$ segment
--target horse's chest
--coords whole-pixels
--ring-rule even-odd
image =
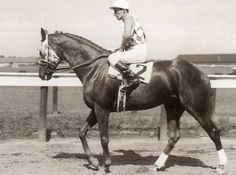
[[[108,109],[114,106],[115,100],[113,96],[114,95],[109,94],[108,92],[96,91],[91,91],[84,93],[84,100],[87,106],[91,107],[90,108],[94,106],[94,103],[96,103],[105,108]]]

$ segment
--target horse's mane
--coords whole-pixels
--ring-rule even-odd
[[[81,41],[87,45],[88,45],[93,48],[97,50],[98,52],[103,53],[109,53],[109,50],[106,49],[102,47],[87,39],[83,37],[76,35],[68,33],[60,33],[63,34],[65,36],[66,36],[79,42],[81,42]]]

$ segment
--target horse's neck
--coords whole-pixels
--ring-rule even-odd
[[[108,67],[107,61],[106,57],[103,57],[98,60],[94,62],[93,63],[83,67],[79,67],[74,69],[74,71],[77,75],[83,84],[84,84],[85,81],[89,82],[89,81],[93,76],[93,75],[97,74],[95,75],[102,73],[101,69],[102,70],[104,70],[105,67]]]
[[[84,79],[94,70],[94,66],[97,64],[92,61],[102,56],[103,55],[108,55],[108,52],[102,52],[91,47],[86,45],[84,45],[78,46],[80,45],[71,47],[66,46],[63,48],[62,48],[65,52],[67,62],[69,63],[72,68],[76,68],[74,70],[75,72],[82,82],[83,84]],[[85,64],[89,63],[88,64],[88,65]],[[98,61],[100,61],[99,59]],[[84,65],[86,66],[83,66]]]
[[[110,52],[107,50],[88,40],[84,38],[70,34],[64,34],[59,36],[64,38],[62,39],[55,40],[55,42],[58,41],[57,43],[60,47],[61,50],[63,50],[64,56],[71,67],[75,67],[79,66],[79,68],[75,70],[77,75],[78,75],[81,80],[82,81],[94,68],[93,60],[101,56],[102,55],[108,55]],[[92,62],[91,66],[90,64],[85,66],[80,67],[80,66]]]
[[[67,60],[71,66],[75,66],[79,64],[84,64],[82,63],[90,61],[102,55],[107,54],[108,54],[109,51],[88,40],[82,37],[71,34],[64,34],[62,35],[66,37],[66,42],[63,43],[63,49],[66,53],[68,57]]]
[[[86,62],[88,62],[100,56],[102,54],[98,52],[97,51],[85,46],[80,46],[78,49],[74,48],[68,49],[65,51],[66,55],[66,58],[68,62],[72,67],[80,65]]]

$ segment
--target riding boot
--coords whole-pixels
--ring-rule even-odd
[[[127,79],[127,85],[122,88],[121,91],[124,91],[128,89],[133,88],[139,84],[139,80],[137,75],[131,70],[129,68],[126,64],[121,61],[118,61],[115,65],[115,66],[122,74],[125,79]]]

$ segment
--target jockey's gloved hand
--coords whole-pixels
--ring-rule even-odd
[[[117,48],[113,50],[112,53],[120,52],[124,51],[122,49],[118,48]]]

